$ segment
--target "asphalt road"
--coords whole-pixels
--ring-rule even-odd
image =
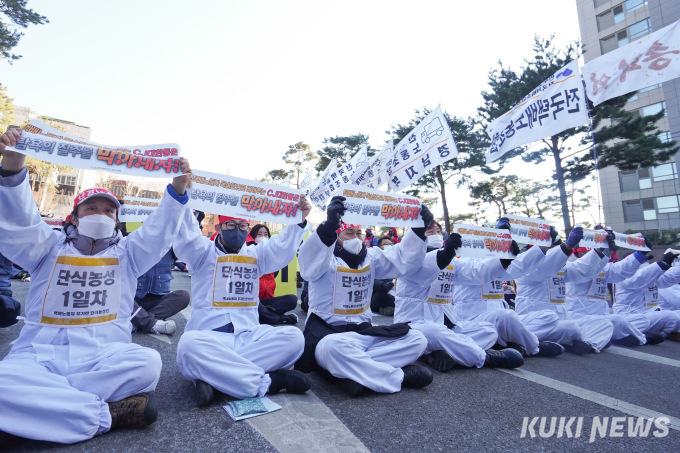
[[[435,380],[428,388],[417,390],[408,389],[396,394],[378,394],[370,392],[358,398],[347,397],[337,386],[312,373],[313,386],[310,395],[296,396],[277,395],[274,399],[285,409],[246,421],[233,422],[217,399],[210,407],[198,409],[193,404],[193,385],[182,377],[177,368],[175,357],[177,344],[186,324],[185,312],[173,317],[179,328],[174,336],[160,338],[133,333],[133,342],[159,350],[163,360],[163,371],[157,390],[160,412],[158,423],[146,429],[113,431],[72,446],[14,438],[9,444],[0,445],[2,451],[182,451],[335,452],[367,451],[384,452],[419,451],[605,451],[618,452],[633,451],[680,452],[680,409],[678,387],[680,380],[680,343],[668,341],[658,345],[633,348],[614,348],[597,355],[577,356],[567,353],[557,358],[529,358],[519,372],[507,372],[491,369],[455,369],[448,373],[435,373]],[[648,418],[669,417],[671,428],[667,431],[652,425],[647,437],[629,437],[627,419],[618,420],[622,429],[611,431],[612,417],[630,417],[634,424],[640,414]],[[0,330],[0,356],[5,356],[21,328],[20,324]],[[559,438],[560,417],[583,417],[581,433],[575,438],[577,419],[571,425],[572,438],[564,430]],[[173,289],[190,289],[190,276],[174,271]],[[24,303],[29,284],[13,280],[14,297]],[[597,435],[590,441],[595,416],[600,423],[607,416],[608,424],[604,437]],[[378,324],[391,323],[391,318],[376,316],[373,321]],[[531,425],[534,417],[547,417],[543,422],[543,438],[540,418]],[[555,417],[555,431],[550,433],[551,417]],[[302,320],[303,314],[298,306],[297,312]]]

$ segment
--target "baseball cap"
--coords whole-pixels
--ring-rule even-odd
[[[120,203],[114,194],[108,190],[103,188],[91,188],[93,189],[88,189],[80,193],[74,200],[74,210],[82,203],[86,200],[93,197],[102,197],[111,200],[115,205],[118,210],[120,207]]]
[[[340,228],[335,232],[339,233],[347,229],[352,228],[357,228],[361,229],[361,225],[351,224],[349,224],[342,222]]]
[[[232,220],[237,221],[242,221],[247,223],[249,222],[247,219],[239,218],[228,216],[224,216],[220,215],[219,218],[219,223],[221,224],[228,221]]]

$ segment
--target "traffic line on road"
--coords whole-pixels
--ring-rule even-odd
[[[184,309],[180,311],[180,314],[185,317],[186,320],[188,321],[191,314],[191,307],[190,305],[186,305],[188,306]]]
[[[630,415],[638,417],[650,418],[667,417],[670,421],[669,428],[680,431],[680,419],[649,409],[619,400],[600,393],[595,392],[538,374],[520,369],[506,370],[508,369],[497,369],[500,371],[516,377],[548,387],[586,400]]]
[[[602,351],[605,352],[623,356],[671,366],[680,368],[680,360],[671,359],[651,354],[625,348],[613,346],[609,348]]]
[[[247,419],[248,423],[252,426],[276,448],[283,453],[306,453],[310,452],[339,453],[348,453],[355,452],[368,453],[369,451],[363,444],[333,413],[311,390],[302,395],[282,393],[268,397],[283,409],[261,416]]]
[[[171,340],[170,340],[168,335],[160,334],[156,334],[150,333],[146,335],[169,344],[172,344]]]

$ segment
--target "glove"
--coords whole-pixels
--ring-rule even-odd
[[[650,255],[649,257],[644,254],[644,252],[639,251],[635,251],[633,254],[637,261],[641,264],[645,262],[645,260],[649,259],[651,257],[652,260],[654,256]]]
[[[670,267],[675,260],[675,259],[679,256],[671,252],[667,252],[669,253],[665,253],[662,259],[662,261],[668,265]]]
[[[437,252],[437,263],[439,268],[442,269],[446,268],[454,257],[458,248],[462,247],[462,236],[457,233],[451,233],[447,238],[442,249]]]
[[[606,240],[611,251],[615,251],[619,249],[619,248],[615,243],[615,235],[613,231],[608,231],[607,234]]]
[[[512,240],[512,253],[516,256],[518,256],[520,253],[520,249],[516,241],[514,240]]]
[[[424,203],[421,207],[421,216],[423,220],[424,227],[417,227],[412,228],[413,232],[417,235],[424,241],[426,240],[425,236],[425,232],[427,228],[434,220],[434,216]]]
[[[346,208],[343,202],[347,199],[342,196],[334,196],[331,200],[326,210],[327,214],[327,224],[329,229],[331,228],[335,230],[339,229],[341,225],[341,217],[346,213]]]
[[[641,253],[645,254],[646,255],[651,252],[653,245],[651,241],[647,238],[645,236],[645,246],[651,250],[649,251],[642,251]]]
[[[384,292],[388,292],[394,287],[394,283],[391,281],[387,282],[384,282],[383,285],[383,290]]]
[[[584,236],[582,227],[575,227],[570,233],[568,238],[566,242],[566,245],[573,249],[577,246],[579,242]]]
[[[508,218],[504,217],[503,217],[498,220],[496,227],[496,229],[505,229],[510,230],[511,228],[510,223]]]
[[[654,256],[652,255],[648,255],[650,256],[646,256],[645,260],[649,261],[653,261],[654,260]],[[643,252],[638,252],[641,253],[645,253]]]

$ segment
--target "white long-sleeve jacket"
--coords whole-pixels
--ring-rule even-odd
[[[467,258],[453,259],[450,264],[448,271],[454,276],[449,279],[440,278],[447,270],[441,270],[437,263],[437,255],[438,249],[427,253],[422,266],[414,272],[398,279],[396,287],[394,322],[424,322],[440,324],[444,324],[445,313],[453,323],[457,321],[449,303],[436,299],[432,302],[428,302],[432,285],[451,285],[455,288],[462,281],[471,281],[480,283],[488,281],[503,270],[500,260],[496,258],[471,259]]]
[[[606,301],[607,283],[618,283],[631,277],[636,273],[640,266],[640,261],[632,254],[620,261],[615,263],[610,263],[606,260],[611,257],[611,252],[605,251],[606,258],[602,260],[601,268],[598,273],[597,277],[589,281],[585,281],[577,283],[572,281],[566,282],[567,296],[567,309],[572,318],[579,318],[596,315],[605,315],[609,314],[609,308]]]
[[[59,255],[84,256],[71,243],[67,243],[65,234],[51,229],[41,218],[34,202],[25,169],[23,173],[0,179],[0,249],[4,255],[30,272],[32,280],[25,306],[25,324],[10,354],[23,352],[36,353],[38,362],[50,362],[62,372],[67,372],[68,365],[85,361],[103,354],[111,349],[115,343],[131,343],[131,319],[138,278],[158,262],[167,253],[178,230],[183,212],[192,212],[166,191],[157,209],[145,222],[143,226],[118,242],[93,256],[97,258],[118,258],[120,273],[120,301],[115,321],[102,324],[83,325],[70,327],[48,326],[40,323],[43,318],[43,303]],[[96,291],[95,282],[91,276],[81,292]],[[189,200],[186,196],[178,198],[185,203]]]
[[[661,308],[667,310],[680,311],[680,284],[675,284],[666,288],[659,288],[659,303]]]
[[[184,216],[179,233],[173,244],[174,251],[179,260],[185,262],[192,275],[191,283],[192,311],[185,330],[212,330],[232,323],[236,334],[250,330],[259,324],[257,305],[259,301],[259,292],[255,290],[254,286],[250,288],[250,302],[227,304],[216,301],[217,294],[226,289],[230,281],[222,278],[217,271],[232,263],[221,263],[218,270],[218,259],[233,259],[237,256],[243,257],[241,267],[249,261],[252,268],[257,269],[257,274],[242,278],[242,282],[255,284],[262,275],[272,273],[281,269],[293,260],[305,233],[312,228],[308,221],[303,229],[298,225],[288,225],[278,235],[274,235],[264,244],[248,246],[244,244],[237,254],[225,254],[217,248],[216,244],[201,234],[197,221],[190,210]],[[238,280],[232,275],[234,286]],[[233,263],[235,267],[240,263]]]
[[[458,320],[469,320],[483,313],[508,307],[504,299],[502,281],[507,280],[514,280],[538,269],[546,258],[540,247],[533,247],[526,252],[522,253],[503,271],[482,282],[477,282],[467,279],[461,279],[455,288],[453,309]]]
[[[577,283],[593,279],[598,273],[602,260],[608,258],[602,258],[593,250],[587,253],[583,258],[568,262],[568,258],[560,247],[555,247],[547,252],[545,259],[535,271],[515,280],[517,287],[517,296],[515,300],[516,312],[520,315],[540,310],[551,310],[556,312],[561,319],[569,319],[568,313],[565,306],[566,292],[565,283],[569,281]]]
[[[315,230],[300,248],[298,259],[302,278],[309,282],[309,314],[314,313],[329,324],[336,325],[367,322],[371,321],[370,300],[374,278],[383,279],[401,278],[414,273],[422,266],[426,251],[426,243],[411,230],[408,230],[400,243],[383,251],[378,247],[368,248],[366,257],[356,270],[350,269],[345,261],[334,255],[335,242],[329,246],[325,246]],[[361,292],[358,297],[360,301],[355,309],[342,309],[351,305],[357,291]],[[346,280],[353,275],[357,276],[351,280]],[[355,279],[361,276],[361,282]],[[345,282],[350,286],[344,288]],[[400,283],[398,279],[397,289]]]
[[[626,280],[615,285],[615,295],[614,312],[618,314],[639,313],[645,313],[659,309],[659,288],[667,288],[680,281],[680,268],[674,268],[664,271],[657,262],[648,266],[639,269],[634,276]]]

